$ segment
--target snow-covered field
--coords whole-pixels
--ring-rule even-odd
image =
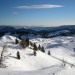
[[[15,38],[17,38],[12,36],[6,35],[4,36],[1,38],[0,39],[0,53],[1,53],[3,45],[5,44],[7,45],[6,50],[4,53],[4,57],[3,64],[7,67],[5,68],[0,68],[0,75],[75,75],[75,51],[74,53],[75,45],[75,36],[60,37],[50,38],[38,38],[30,39],[31,41],[36,43],[38,47],[39,43],[42,47],[43,45],[45,49],[45,53],[42,52],[38,50],[37,53],[37,54],[35,57],[33,54],[33,50],[28,47],[25,49],[21,49],[18,43],[16,46],[15,42]],[[16,57],[16,54],[18,50],[20,53],[21,58],[19,61]],[[48,55],[48,51],[50,50],[51,55]]]

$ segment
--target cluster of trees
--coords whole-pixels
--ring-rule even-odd
[[[29,39],[27,38],[25,39],[21,39],[20,46],[23,48],[25,48],[29,46]]]
[[[22,47],[20,48],[25,48],[29,46],[29,38],[25,38],[27,39],[21,39],[20,43],[18,39],[15,39],[15,44],[18,44]]]
[[[43,46],[41,47],[39,44],[38,48],[34,42],[33,48],[34,52],[34,55],[36,55],[36,51],[39,50],[45,53],[45,50]],[[48,52],[48,55],[51,55],[50,49]]]
[[[37,54],[37,52],[35,51],[39,50],[43,52],[45,52],[45,50],[43,46],[41,47],[40,45],[37,47],[36,43],[32,43],[31,40],[30,42],[28,38],[24,39],[23,38],[20,42],[20,44],[19,42],[16,38],[15,41],[16,45],[17,44],[19,43],[21,47],[24,48],[29,47],[27,46],[31,45],[33,49],[33,55],[36,56]],[[17,59],[20,59],[20,54],[18,50],[17,55]]]
[[[40,46],[40,43],[38,47],[36,44],[37,43],[32,43],[31,40],[30,42],[28,38],[24,39],[21,39],[20,43],[17,38],[16,40],[15,38],[15,44],[18,44],[19,43],[21,47],[21,48],[25,48],[29,46],[30,45],[32,47],[33,51],[33,55],[36,56],[37,54],[37,50],[39,50],[45,53],[45,50],[43,46]],[[20,54],[18,50],[17,55],[17,59],[20,59]],[[50,50],[48,51],[48,55],[51,55]]]
[[[21,39],[20,43],[18,39],[15,39],[15,44],[18,44],[22,47],[20,48],[25,48],[29,46],[29,38],[25,38],[27,39]],[[20,59],[20,52],[18,50],[17,52],[16,56],[17,54],[17,59]]]
[[[36,43],[31,43],[33,42],[29,41],[29,38],[25,38],[27,39],[21,39],[20,44],[18,40],[19,39],[15,39],[15,44],[18,44],[19,43],[22,48],[25,48],[29,46],[30,44],[32,46],[34,51],[40,50],[40,51],[45,52],[45,50],[43,46],[41,47],[40,45],[37,47]],[[34,52],[34,53],[35,53],[36,52]]]
[[[36,56],[36,51],[39,50],[43,52],[45,52],[45,50],[43,46],[41,48],[40,44],[37,48],[37,45],[35,43],[33,44],[34,56]]]
[[[34,42],[33,49],[33,50],[38,51],[36,50],[41,50],[39,51],[45,52],[45,50],[43,46],[41,47],[39,44],[38,48]]]

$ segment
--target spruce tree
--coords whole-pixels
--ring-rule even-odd
[[[39,43],[38,49],[41,50],[41,47]]]
[[[35,43],[34,44],[33,48],[34,46],[33,50],[37,51],[37,47]]]
[[[20,54],[18,50],[17,53],[17,59],[20,59]]]
[[[45,52],[44,47],[42,45],[41,51],[44,52]]]
[[[15,39],[15,44],[18,44],[19,43],[18,39]]]
[[[50,50],[48,51],[48,55],[51,55]]]
[[[31,41],[29,42],[32,47],[33,45],[33,43]]]
[[[29,38],[26,38],[26,47],[30,46],[29,45]]]

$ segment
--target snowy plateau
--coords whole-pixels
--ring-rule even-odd
[[[15,40],[16,38],[15,36],[7,35],[7,34],[3,36],[0,39],[0,56],[1,58],[1,54],[3,47],[3,45],[6,44],[6,50],[3,54],[3,64],[7,67],[3,68],[0,68],[0,75],[75,75],[75,38],[74,34],[73,36],[61,36],[50,38],[40,38],[36,37],[35,39],[35,37],[31,38],[30,39],[31,42],[36,43],[37,47],[39,44],[45,48],[45,53],[41,52],[43,51],[38,50],[36,51],[37,55],[35,57],[33,54],[33,49],[29,47],[24,48],[26,49],[21,49],[19,45],[20,44],[15,44]],[[16,54],[18,50],[20,53],[20,60],[16,59]],[[48,55],[48,51],[50,51],[51,55]]]

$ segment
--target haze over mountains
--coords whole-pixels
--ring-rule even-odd
[[[64,26],[58,26],[58,27],[37,27],[37,26],[6,26],[4,25],[4,26],[0,26],[0,36],[4,35],[5,33],[9,33],[9,32],[13,34],[17,33],[17,34],[34,34],[34,35],[42,35],[41,37],[55,37],[55,36],[68,36],[69,35],[70,36],[70,35],[74,35],[75,34],[75,25],[64,25]],[[44,35],[44,36],[43,35]],[[48,36],[49,35],[49,36]]]

